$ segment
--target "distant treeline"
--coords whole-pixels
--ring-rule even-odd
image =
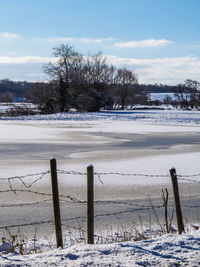
[[[140,84],[140,85],[143,89],[145,92],[150,93],[174,93],[176,92],[175,87],[175,86],[168,85],[164,84],[159,84],[155,83],[157,84]]]
[[[32,87],[33,83],[25,81],[12,81],[8,79],[3,79],[1,80],[0,81],[0,100],[6,100],[10,101],[14,98],[12,97],[26,97],[27,94],[30,88]]]
[[[131,103],[137,104],[160,105],[162,102],[158,100],[151,100],[151,98],[145,97],[152,93],[166,93],[166,96],[163,101],[164,104],[168,104],[185,109],[192,108],[199,109],[200,105],[200,83],[196,81],[191,80],[187,80],[182,84],[178,84],[175,86],[166,85],[162,84],[137,84],[131,86],[131,90],[133,94],[131,98]],[[26,101],[29,101],[39,105],[39,109],[41,103],[46,103],[46,101],[49,101],[52,91],[54,92],[55,87],[52,87],[52,83],[37,82],[17,81],[12,81],[8,79],[0,80],[0,102]],[[28,114],[33,111],[20,109],[16,109],[17,115],[21,115],[22,111]],[[113,84],[107,87],[108,93],[112,90]],[[175,99],[171,98],[167,93],[174,93]],[[113,105],[109,108],[116,108],[120,109],[121,107],[116,107]],[[86,106],[88,103],[88,99],[86,99]],[[48,112],[43,109],[43,112],[47,113]]]
[[[26,98],[28,95],[30,89],[34,87],[35,87],[35,85],[39,83],[35,82],[19,81],[12,81],[8,79],[3,79],[1,80],[0,81],[0,98],[7,95],[8,97],[9,93],[11,97],[11,95],[14,97],[22,97]],[[167,85],[163,84],[138,84],[138,87],[142,90],[140,91],[144,91],[148,93],[171,93],[175,92],[174,86]],[[41,81],[40,84],[42,84]]]

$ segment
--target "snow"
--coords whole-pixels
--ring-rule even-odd
[[[17,102],[12,103],[8,102],[10,103],[0,103],[0,113],[4,113],[10,110],[11,109],[18,107],[26,108],[24,107],[31,109],[36,109],[36,105],[33,104],[28,102],[27,103],[25,102],[21,102],[23,103]]]
[[[3,243],[0,245],[0,252],[7,252],[7,254],[10,250],[11,252],[11,244],[7,242]]]
[[[173,100],[177,99],[176,98],[174,94],[175,93],[150,93],[150,99],[153,100],[158,100],[162,102],[163,102],[166,96],[168,96]]]
[[[113,143],[115,145],[116,141],[111,134],[121,135],[130,134],[143,135],[164,134],[175,135],[184,134],[185,138],[192,133],[198,135],[200,131],[200,113],[196,111],[163,110],[157,111],[144,110],[146,111],[108,111],[93,113],[61,113],[49,115],[42,115],[0,118],[0,139],[2,144],[31,144],[35,145],[46,144],[64,144],[91,145],[96,143],[104,145]],[[78,243],[63,249],[55,249],[51,251],[30,255],[0,254],[0,266],[102,266],[200,266],[200,230],[181,235],[170,234],[139,241],[122,242],[110,244],[101,244],[89,245],[82,243]],[[149,147],[145,152],[141,149],[132,152],[120,150],[107,150],[82,152],[67,152],[69,156],[68,162],[65,157],[58,161],[59,169],[74,170],[85,172],[88,164],[92,162],[96,172],[103,172],[107,171],[158,174],[168,175],[170,167],[175,166],[179,174],[199,173],[199,152],[195,145],[180,145],[175,144],[169,148],[157,148],[156,155]],[[1,175],[5,173],[8,177],[12,175],[14,170],[15,175],[25,174],[34,172],[45,171],[49,163],[42,158],[42,161],[31,158],[34,164],[29,164],[27,158],[20,159],[20,153],[15,163],[11,158],[10,162],[0,159],[1,169]],[[95,186],[104,188],[118,186],[148,186],[170,183],[169,178],[149,178],[127,177],[123,180],[114,176],[100,176],[103,186],[97,178]],[[79,176],[72,180],[70,176],[62,178],[59,174],[60,184],[67,186],[85,186],[85,177]],[[120,136],[116,143],[120,143]],[[102,137],[102,133],[107,134]],[[199,176],[194,178],[198,180]]]
[[[9,121],[7,120],[22,121],[80,121],[82,122],[87,121],[97,121],[101,120],[106,121],[126,121],[148,123],[159,124],[161,123],[167,125],[167,124],[176,125],[200,125],[200,120],[199,111],[190,111],[168,110],[141,110],[139,111],[136,110],[132,111],[107,111],[88,113],[78,113],[74,112],[68,113],[61,113],[46,115],[37,115],[14,117],[1,117],[0,120],[4,120]]]
[[[67,266],[97,266],[101,267],[108,266],[118,266],[122,267],[143,266],[199,266],[200,262],[200,233],[198,231],[192,235],[185,235],[169,234],[156,238],[133,242],[124,242],[109,244],[88,245],[86,244],[80,243],[64,249],[59,248],[49,252],[22,256],[20,255],[8,254],[0,256],[0,265],[3,266]]]

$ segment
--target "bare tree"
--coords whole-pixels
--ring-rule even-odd
[[[115,81],[116,86],[117,90],[117,95],[118,101],[120,104],[122,110],[124,110],[124,109],[127,104],[128,97],[133,93],[132,88],[133,90],[133,85],[137,84],[138,81],[137,76],[136,74],[131,71],[130,71],[125,68],[121,69],[118,69],[116,74]]]
[[[180,104],[181,107],[184,108],[188,108],[189,104],[190,94],[189,94],[187,86],[184,84],[179,84],[173,88],[175,92],[175,94],[174,94]]]
[[[55,86],[56,86],[54,82],[48,83],[42,83],[37,82],[39,83],[34,83],[30,88],[26,96],[28,100],[35,104],[37,104],[39,108],[42,112],[49,113],[54,113],[59,111],[57,104],[56,97],[56,93]]]
[[[77,77],[73,81],[73,87],[72,94],[74,103],[77,109],[85,110],[90,111],[99,111],[101,107],[105,106],[109,101],[110,97],[109,96],[108,86],[112,80],[112,75],[114,67],[110,66],[106,63],[106,57],[101,54],[102,53],[98,53],[94,55],[89,55],[82,57],[82,60],[73,77]]]
[[[197,81],[189,79],[187,79],[183,84],[179,84],[173,88],[175,91],[175,95],[177,98],[177,100],[182,108],[188,108],[189,106],[192,108],[198,108],[200,105],[200,83]]]
[[[117,88],[114,93],[120,100],[120,104],[123,110],[128,102],[129,92],[131,95],[132,91],[133,85],[137,83],[137,76],[132,72],[125,69],[120,69],[116,71],[115,67],[108,65],[106,57],[100,53],[84,56],[74,50],[72,46],[62,44],[54,49],[54,53],[53,54],[55,59],[51,62],[43,66],[44,72],[49,75],[54,82],[56,97],[56,102],[60,112],[68,111],[70,107],[74,107],[78,109],[89,111],[99,111],[102,107],[107,108],[113,107],[113,87]],[[112,86],[117,83],[117,86]]]
[[[200,105],[200,82],[199,82],[195,80],[188,79],[184,82],[189,92],[190,100],[189,98],[189,103],[192,109],[193,108],[195,107],[197,109]]]
[[[57,82],[56,89],[57,94],[57,98],[59,109],[60,112],[67,111],[69,110],[70,104],[70,100],[72,93],[72,89],[73,81],[75,81],[77,76],[77,70],[78,70],[80,66],[82,61],[82,57],[79,53],[74,50],[72,46],[62,44],[54,49],[53,55],[56,59],[54,61],[44,65],[43,68],[44,72],[50,76],[50,78]]]
[[[89,96],[93,98],[95,100],[91,102],[93,103],[93,105],[92,110],[90,109],[92,111],[97,111],[102,107],[107,107],[112,105],[113,107],[113,100],[112,100],[110,95],[109,94],[109,87],[112,83],[113,81],[113,77],[115,70],[116,69],[112,66],[107,65],[107,61],[106,57],[99,52],[99,53],[92,55],[88,55],[86,58],[86,63],[84,67],[85,74],[86,80],[87,88],[89,88]]]
[[[13,101],[13,97],[14,97],[13,93],[8,91],[9,92],[6,92],[2,94],[0,94],[0,102],[12,102]]]
[[[94,84],[107,84],[111,82],[112,80],[112,76],[114,71],[114,67],[107,64],[107,61],[106,56],[102,55],[101,51],[96,54],[92,55],[88,55],[86,58],[86,63],[85,68],[87,75],[87,79],[89,83]]]

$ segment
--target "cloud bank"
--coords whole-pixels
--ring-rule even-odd
[[[163,39],[158,40],[152,39],[148,39],[146,40],[138,41],[122,42],[116,43],[115,42],[114,47],[119,48],[141,48],[154,47],[165,46],[173,43],[172,41]]]
[[[82,37],[78,38],[80,37],[53,37],[51,38],[46,38],[42,39],[42,40],[50,42],[75,42],[80,43],[78,42],[85,43],[101,43],[106,41],[110,41],[115,40],[111,37],[107,38],[96,38]]]
[[[106,55],[109,64],[115,65],[119,68],[122,67],[126,67],[134,71],[138,76],[140,83],[157,83],[176,84],[182,82],[187,79],[199,80],[200,74],[200,58],[195,56],[175,57],[171,58],[167,57],[164,58],[146,59],[131,58],[119,57],[111,55]],[[50,57],[24,56],[26,57],[8,57],[0,56],[0,68],[1,74],[0,78],[8,78],[17,80],[22,79],[26,80],[29,79],[37,81],[38,80],[42,80],[44,75],[41,68],[42,64],[55,60]],[[18,75],[20,70],[20,76]]]
[[[115,56],[107,55],[108,60],[110,64],[113,64],[119,67],[126,67],[131,69],[137,73],[140,82],[147,83],[160,83],[175,84],[183,81],[189,78],[195,80],[199,80],[200,74],[200,59],[194,56],[176,57],[170,58],[168,57],[164,58],[146,59],[128,58],[124,58]]]
[[[17,33],[2,32],[0,34],[0,38],[2,38],[10,41],[22,38],[22,36]]]
[[[53,58],[47,57],[31,56],[18,57],[14,57],[0,56],[0,64],[25,64],[30,63],[28,64],[33,63],[46,63],[53,60]]]

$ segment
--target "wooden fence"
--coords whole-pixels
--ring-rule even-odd
[[[99,180],[101,175],[111,175],[132,176],[137,177],[141,176],[148,177],[166,177],[171,178],[172,188],[173,188],[174,204],[176,215],[178,233],[181,234],[184,230],[184,226],[182,213],[181,204],[179,193],[179,188],[178,181],[181,180],[185,181],[190,182],[200,183],[198,180],[191,179],[194,177],[200,176],[200,174],[187,175],[183,176],[181,175],[177,175],[175,167],[169,170],[169,175],[150,174],[122,173],[113,172],[107,173],[96,173],[92,164],[87,167],[87,172],[83,173],[71,171],[57,170],[56,158],[52,158],[50,161],[50,170],[42,173],[32,174],[21,176],[17,176],[6,178],[0,178],[1,182],[2,181],[8,182],[9,189],[0,191],[0,193],[9,192],[23,192],[47,196],[51,196],[53,201],[54,219],[55,228],[56,240],[57,247],[63,247],[62,226],[62,222],[60,210],[60,198],[64,198],[69,200],[73,203],[86,203],[87,207],[87,213],[86,217],[87,221],[87,244],[94,244],[94,222],[95,217],[104,215],[98,215],[94,216],[95,205],[94,194],[94,180],[97,176]],[[67,174],[82,175],[87,176],[87,201],[81,201],[71,196],[60,195],[58,187],[58,174]],[[52,194],[31,190],[31,186],[42,179],[48,172],[51,176]],[[163,189],[163,206],[159,206],[165,208],[165,212],[166,232],[169,232],[168,213],[168,190],[165,193]],[[12,182],[17,179],[24,185],[25,189],[14,189]],[[36,175],[38,176],[32,183],[27,183],[25,180],[26,177],[30,177]],[[20,226],[32,225],[35,223],[21,224]],[[51,222],[49,221],[42,221],[41,224]],[[9,227],[15,227],[19,225],[12,225]],[[105,214],[104,216],[111,215],[113,214]],[[21,205],[27,205],[22,203]],[[65,220],[71,220],[72,218]],[[0,227],[1,230],[4,227]]]

